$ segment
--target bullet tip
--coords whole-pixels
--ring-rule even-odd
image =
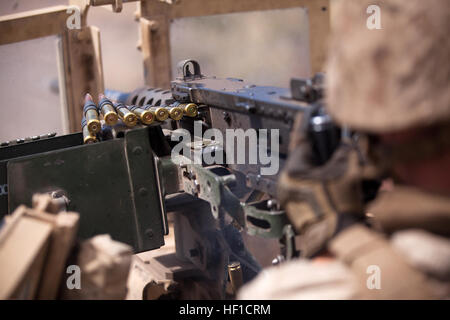
[[[88,92],[85,96],[85,102],[92,101],[93,101],[93,98],[92,97]]]

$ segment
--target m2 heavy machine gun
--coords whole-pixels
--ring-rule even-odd
[[[297,112],[308,113],[308,133],[318,162],[324,162],[329,158],[340,139],[340,130],[333,125],[322,106],[323,76],[317,75],[311,79],[292,79],[290,89],[252,85],[235,78],[220,79],[202,76],[197,61],[187,60],[179,63],[179,77],[171,83],[170,90],[146,88],[127,94],[107,91],[97,106],[89,98],[84,108],[83,132],[61,136],[36,137],[3,143],[0,149],[0,185],[5,185],[0,201],[0,213],[11,212],[21,204],[30,205],[33,193],[49,193],[68,210],[80,212],[79,237],[84,238],[107,232],[115,239],[132,245],[136,252],[157,249],[164,245],[164,236],[169,232],[167,212],[174,212],[174,224],[177,259],[192,264],[199,273],[209,279],[227,281],[227,266],[232,262],[240,263],[244,283],[254,277],[260,271],[260,265],[245,247],[240,233],[245,232],[251,235],[279,239],[281,247],[280,256],[287,260],[297,255],[294,239],[294,232],[283,209],[277,204],[277,177],[287,158],[290,135]],[[108,112],[116,113],[118,117],[107,118]],[[247,146],[239,148],[239,139]]]

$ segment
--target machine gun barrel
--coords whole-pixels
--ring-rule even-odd
[[[97,135],[92,127],[89,131],[88,120],[95,120],[94,103],[87,98],[82,125],[82,135],[62,137],[70,148],[56,147],[49,152],[26,151],[35,156],[16,160],[8,155],[9,150],[5,149],[2,156],[9,164],[0,169],[8,172],[11,190],[11,208],[26,202],[26,193],[43,188],[65,190],[70,201],[69,209],[78,207],[84,215],[81,228],[82,234],[89,235],[93,232],[91,220],[100,226],[109,226],[106,231],[119,239],[131,244],[139,251],[153,249],[164,244],[163,235],[168,231],[165,204],[171,200],[175,201],[182,191],[191,202],[196,199],[206,206],[198,216],[199,224],[191,225],[192,211],[178,221],[181,239],[188,242],[178,241],[177,252],[213,279],[216,273],[225,271],[215,255],[227,249],[242,265],[242,273],[246,279],[250,268],[256,274],[258,270],[244,252],[239,252],[239,246],[233,246],[233,237],[225,241],[219,229],[238,226],[250,234],[270,238],[284,239],[287,259],[295,254],[294,233],[283,209],[272,204],[277,198],[278,172],[284,168],[294,122],[299,111],[303,113],[313,151],[317,151],[321,162],[330,157],[339,141],[338,130],[324,110],[318,83],[306,80],[292,81],[290,89],[267,86],[255,86],[238,79],[220,79],[201,75],[198,66],[195,73],[184,73],[171,84],[171,90],[144,88],[128,94],[105,91],[110,99],[101,93],[98,109],[107,125]],[[265,155],[276,163],[275,174],[262,175],[261,170],[267,163],[242,163],[230,161],[256,145],[258,156]],[[230,132],[244,132],[243,147],[228,148],[228,139],[205,138],[208,127],[225,136]],[[183,152],[175,153],[177,129],[181,129],[190,134],[190,138],[179,142]],[[229,269],[235,288],[241,285],[241,272],[238,267]],[[226,161],[207,163],[202,156],[224,153]],[[27,183],[13,179],[27,169]],[[201,249],[192,240],[192,233],[201,238]],[[16,148],[33,147],[37,142],[28,142]],[[101,186],[108,190],[100,194],[92,194]],[[116,199],[109,199],[112,191],[122,195]],[[194,161],[197,150],[201,154],[200,163]],[[118,116],[128,126],[117,124]],[[156,207],[149,216],[149,204]],[[123,221],[126,216],[128,224],[125,228]],[[203,254],[190,255],[197,250]],[[145,125],[136,125],[138,119]]]

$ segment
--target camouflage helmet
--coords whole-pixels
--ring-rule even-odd
[[[391,132],[414,127],[433,125],[439,122],[450,122],[450,38],[448,33],[450,29],[450,1],[446,0],[387,0],[383,1],[371,0],[347,1],[339,0],[333,9],[332,32],[327,73],[328,88],[327,99],[329,111],[338,123],[357,129],[375,133]],[[368,24],[374,20],[376,13],[371,11],[370,5],[378,5],[380,14],[381,29],[369,29]]]

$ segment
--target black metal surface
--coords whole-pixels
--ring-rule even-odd
[[[228,79],[207,78],[184,82],[179,80],[171,82],[171,87],[174,98],[179,101],[189,101],[200,104],[205,104],[230,111],[248,114],[257,114],[266,117],[274,118],[282,122],[290,122],[294,119],[296,112],[305,110],[308,105],[303,102],[285,98],[290,96],[290,89],[267,86],[257,86],[249,84],[239,79],[227,78]]]
[[[124,138],[106,141],[99,143],[77,146],[10,160],[7,167],[8,176],[10,212],[21,204],[30,206],[32,194],[58,190],[62,190],[69,200],[68,210],[80,212],[80,221],[79,236],[84,239],[98,234],[109,233],[113,239],[130,244],[137,252],[158,248],[164,244],[163,216],[159,196],[158,184],[156,180],[153,153],[149,143],[149,128],[126,131]]]
[[[301,101],[309,102],[310,103],[318,100],[323,98],[324,88],[324,73],[316,73],[312,79],[306,78],[292,78],[290,84],[291,94],[292,98]]]

